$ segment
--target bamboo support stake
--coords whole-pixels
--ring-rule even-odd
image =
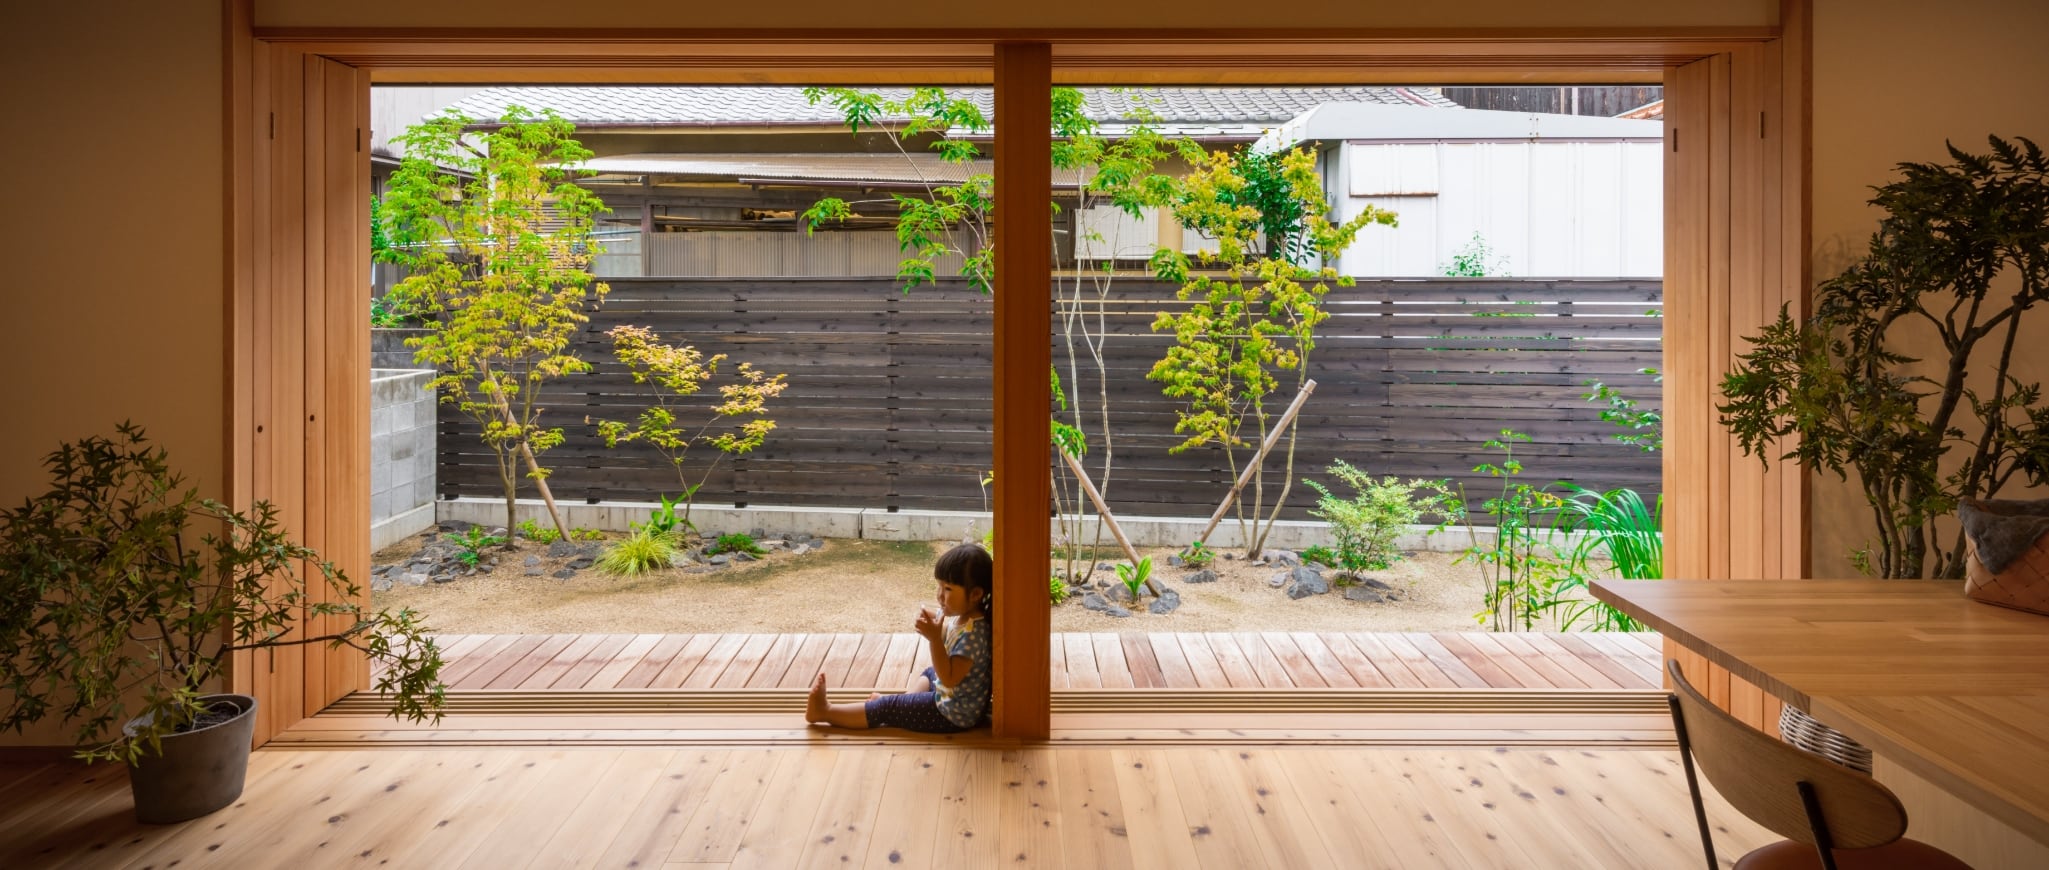
[[[1268,435],[1253,458],[1245,467],[1223,501],[1213,514],[1196,540],[1206,541],[1270,451],[1289,427],[1308,397],[1312,394],[1317,383],[1312,379],[1306,381],[1294,399],[1285,411],[1279,423]]]
[[[1075,475],[1084,491],[1096,508],[1100,517],[1111,532],[1134,567],[1138,565],[1140,557],[1115,520],[1103,499],[1078,460],[1064,449],[1058,451]],[[1146,582],[1147,589],[1156,595],[1160,595],[1160,589],[1149,577]]]

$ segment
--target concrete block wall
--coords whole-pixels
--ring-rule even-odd
[[[373,369],[371,373],[371,544],[374,552],[427,529],[435,523],[436,469],[435,397],[428,385],[435,375],[431,370],[399,369]]]

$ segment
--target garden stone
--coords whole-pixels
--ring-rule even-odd
[[[807,543],[799,543],[788,551],[793,555],[803,555],[809,552],[811,548]]]
[[[1094,592],[1090,592],[1082,597],[1082,605],[1086,610],[1101,612],[1107,611],[1114,606],[1101,594]]]
[[[566,540],[558,539],[548,545],[547,553],[549,557],[559,558],[573,555],[578,549],[576,545]]]
[[[1127,618],[1133,615],[1131,611],[1121,606],[1111,605],[1104,612],[1105,614],[1114,618]]]
[[[440,584],[448,583],[453,581],[458,578],[451,573],[441,573],[433,576],[433,582]]]
[[[745,562],[750,562],[759,561],[760,558],[752,554],[744,552],[738,552],[733,554],[736,561]]]
[[[458,534],[475,527],[475,523],[459,520],[447,520],[439,523],[438,526],[439,530],[446,533],[454,533]]]
[[[1298,600],[1309,596],[1328,593],[1331,588],[1329,583],[1315,568],[1297,567],[1287,575],[1291,581],[1285,590],[1289,598]]]
[[[1393,600],[1380,591],[1372,587],[1363,585],[1355,585],[1344,588],[1343,597],[1348,600],[1365,603],[1383,603]]]
[[[1388,592],[1394,591],[1394,587],[1376,578],[1368,576],[1358,576],[1354,578],[1356,583],[1362,585],[1372,588],[1379,591]]]
[[[1131,603],[1136,603],[1131,591],[1120,583],[1107,587],[1106,597],[1112,601]]]
[[[765,529],[759,527],[749,530],[749,537],[758,540],[767,536]]]
[[[1161,596],[1149,604],[1148,609],[1152,614],[1167,614],[1180,607],[1181,599],[1178,593],[1171,589],[1162,590]]]
[[[1215,582],[1218,578],[1218,574],[1213,570],[1209,569],[1204,569],[1187,575],[1182,582],[1194,584]]]
[[[1186,563],[1182,556],[1178,554],[1172,554],[1167,559],[1167,565],[1171,567],[1184,567]]]
[[[545,573],[544,569],[540,567],[528,567],[524,569],[524,576],[534,577],[541,576]]]
[[[590,567],[595,560],[588,557],[579,557],[564,564],[565,568],[573,571]]]
[[[417,572],[409,572],[399,576],[399,580],[407,585],[416,587],[424,585],[430,581],[431,575],[427,573],[415,571]]]
[[[1289,576],[1288,572],[1281,572],[1270,577],[1268,582],[1271,587],[1278,588],[1287,584]]]
[[[674,553],[669,557],[668,562],[671,568],[687,568],[695,563],[687,553]]]
[[[557,579],[568,579],[572,577],[577,573],[577,569],[566,567],[553,573],[551,576]]]
[[[731,554],[721,554],[711,556],[708,560],[709,564],[716,565],[724,565],[729,564],[732,560]]]
[[[1301,565],[1301,561],[1299,555],[1291,551],[1285,550],[1268,550],[1265,555],[1270,562],[1284,567],[1295,567]]]
[[[503,527],[495,527],[490,530],[489,535],[510,540],[508,530]]]
[[[538,566],[542,563],[541,557],[537,555],[529,555],[524,561],[524,565],[528,567]]]
[[[372,579],[370,586],[373,592],[384,592],[388,591],[395,585],[393,579],[389,575],[379,574]]]

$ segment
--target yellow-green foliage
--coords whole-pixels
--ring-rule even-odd
[[[587,271],[591,257],[603,250],[594,240],[595,215],[607,210],[596,195],[573,182],[590,153],[573,138],[574,125],[550,113],[539,116],[511,106],[498,125],[479,131],[474,120],[452,109],[399,135],[407,156],[391,179],[380,211],[390,243],[376,258],[406,267],[408,276],[389,293],[396,312],[421,318],[428,332],[410,341],[417,362],[433,366],[440,374],[433,383],[443,402],[455,404],[481,426],[483,441],[496,455],[507,501],[509,526],[522,460],[529,466],[525,476],[540,480],[549,474],[535,456],[564,440],[561,428],[542,426],[536,392],[544,380],[592,368],[572,351],[572,342],[586,321],[585,304],[609,291]]]
[[[633,534],[608,547],[594,562],[594,566],[607,573],[630,577],[669,567],[671,557],[677,552],[670,536],[655,531],[648,527],[642,527]]]
[[[786,374],[769,375],[742,362],[734,368],[734,382],[717,387],[723,401],[711,408],[711,417],[698,425],[679,422],[679,414],[686,410],[681,400],[697,394],[716,374],[726,354],[705,355],[693,346],[663,344],[655,332],[639,326],[620,326],[606,332],[614,342],[615,357],[629,368],[636,383],[655,385],[655,404],[641,412],[634,424],[610,420],[598,421],[598,432],[609,447],[638,440],[653,447],[673,464],[683,488],[684,523],[698,488],[723,456],[746,454],[762,444],[776,424],[766,416],[766,404],[786,388]],[[720,452],[705,466],[697,484],[689,483],[684,467],[691,445],[701,442],[710,444]],[[729,429],[715,433],[710,430],[723,422]]]

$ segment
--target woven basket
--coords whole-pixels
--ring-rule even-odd
[[[2049,615],[2049,548],[2045,548],[2049,535],[2038,538],[2027,552],[1996,574],[1992,573],[1977,556],[1975,543],[1966,535],[1966,595],[1980,602],[2042,614]]]
[[[1836,730],[1814,719],[1806,713],[1790,705],[1784,705],[1779,724],[1782,737],[1787,743],[1867,775],[1872,774],[1872,754],[1871,750]]]

